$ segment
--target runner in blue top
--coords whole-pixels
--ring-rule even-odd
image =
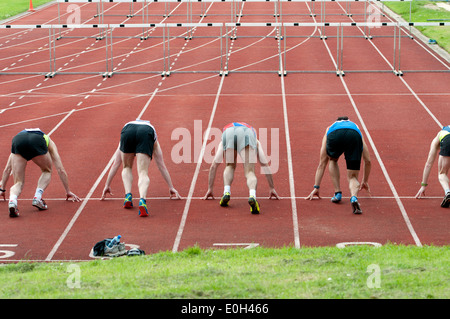
[[[448,174],[450,169],[450,125],[443,127],[438,133],[431,143],[427,160],[423,172],[421,187],[416,195],[418,199],[425,195],[425,190],[428,183],[428,179],[432,166],[439,152],[438,169],[438,179],[445,193],[443,201],[441,203],[441,207],[449,208],[450,204],[450,191]]]
[[[354,214],[361,214],[362,212],[357,196],[360,190],[366,189],[370,192],[368,181],[371,169],[371,164],[370,155],[360,130],[357,125],[349,120],[348,117],[340,117],[327,129],[323,138],[320,153],[320,160],[319,165],[316,171],[314,189],[306,199],[312,200],[316,196],[320,199],[319,192],[320,185],[327,164],[329,163],[329,170],[335,191],[335,195],[331,199],[332,202],[337,203],[341,201],[342,197],[342,192],[340,186],[340,176],[339,167],[337,162],[340,156],[344,153],[347,167],[347,175],[351,197],[351,205]],[[361,184],[358,180],[362,157],[364,160],[364,175]]]
[[[43,132],[39,128],[33,129],[26,129],[18,133],[12,140],[11,153],[3,173],[0,185],[0,194],[5,200],[6,184],[12,171],[14,181],[14,185],[10,188],[9,209],[10,217],[19,217],[17,200],[21,193],[24,185],[27,162],[31,160],[41,168],[41,175],[39,179],[34,197],[31,204],[41,210],[46,210],[47,206],[45,202],[42,198],[43,193],[51,181],[52,169],[52,164],[54,164],[61,180],[66,191],[66,199],[72,198],[73,201],[81,201],[77,196],[69,190],[68,177],[63,165],[55,143]]]

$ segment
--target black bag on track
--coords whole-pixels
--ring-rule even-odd
[[[93,255],[96,256],[104,256],[106,245],[106,243],[111,241],[112,239],[113,238],[109,238],[105,239],[96,243],[93,248]]]

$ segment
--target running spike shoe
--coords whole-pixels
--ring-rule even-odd
[[[12,218],[19,217],[18,208],[17,209],[17,204],[16,204],[13,202],[9,202],[9,209],[10,217]]]
[[[260,212],[260,208],[258,203],[255,197],[254,196],[250,196],[248,200],[248,202],[250,206],[250,210],[252,214],[259,214]]]
[[[146,200],[141,198],[139,202],[139,216],[142,217],[147,217],[149,215],[148,212],[147,206],[146,204]]]
[[[335,203],[339,203],[342,199],[342,192],[336,192],[332,198],[331,197],[331,202]]]
[[[124,208],[131,208],[133,207],[132,196],[132,195],[133,194],[129,193],[125,195],[125,199],[123,205]]]
[[[225,192],[220,201],[219,205],[223,207],[227,207],[228,206],[228,202],[230,201],[231,196],[229,192]]]
[[[351,203],[353,211],[353,214],[362,214],[362,211],[360,207],[359,203],[356,197],[354,196],[352,196],[351,199]]]
[[[48,208],[44,200],[42,199],[38,199],[35,197],[34,199],[33,197],[32,205],[40,210],[47,210]]]
[[[441,207],[446,208],[448,208],[450,205],[450,192],[448,192],[444,198],[441,204]]]

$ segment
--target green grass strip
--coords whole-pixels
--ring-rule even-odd
[[[29,9],[30,1],[28,0],[0,0],[0,20],[4,20],[12,17],[16,15],[24,12],[28,10]],[[50,0],[33,0],[33,7],[36,8],[39,6],[44,4],[50,2]]]
[[[412,1],[411,6],[411,22],[450,22],[450,11],[437,7],[434,1]],[[450,52],[450,27],[446,26],[442,26],[438,27],[415,27],[428,38],[436,40],[438,45],[440,46],[448,52]],[[399,15],[405,20],[409,22],[410,18],[410,2],[398,2],[384,2],[386,6]],[[449,4],[450,2],[443,2]]]
[[[291,299],[369,299],[373,298],[390,299],[446,299],[450,297],[450,259],[449,246],[438,247],[432,246],[420,247],[389,244],[381,247],[365,246],[306,248],[297,249],[293,248],[272,249],[268,248],[203,250],[195,246],[178,253],[164,252],[143,256],[117,258],[109,260],[95,260],[90,262],[68,263],[20,263],[0,266],[0,299],[24,298],[39,299],[68,298],[73,299],[96,298],[153,298],[160,299],[185,298],[232,299],[236,298]]]

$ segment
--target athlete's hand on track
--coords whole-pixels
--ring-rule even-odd
[[[78,196],[71,192],[68,192],[66,195],[66,201],[70,199],[68,198],[72,198],[72,202],[80,202],[81,200]]]
[[[275,189],[272,189],[270,190],[269,199],[273,199],[280,200],[280,198]]]
[[[366,182],[362,182],[360,185],[360,186],[359,190],[366,189],[369,193],[370,195],[370,188],[368,183]]]
[[[212,189],[211,191],[209,188],[207,192],[203,198],[203,200],[206,200],[210,198],[214,200],[215,199],[213,194]]]
[[[110,193],[108,194],[113,195],[110,187],[105,187],[104,189],[100,200],[105,200],[106,196],[106,194]]]
[[[314,188],[312,192],[310,193],[311,194],[304,199],[309,200],[313,200],[314,196],[317,196],[319,200],[321,198],[319,194],[319,189],[315,188]]]
[[[173,188],[172,188],[169,190],[170,194],[170,199],[174,198],[175,199],[182,199],[177,190]]]
[[[417,199],[419,199],[423,197],[424,195],[425,197],[425,192],[426,186],[421,186],[421,187],[415,197]]]

